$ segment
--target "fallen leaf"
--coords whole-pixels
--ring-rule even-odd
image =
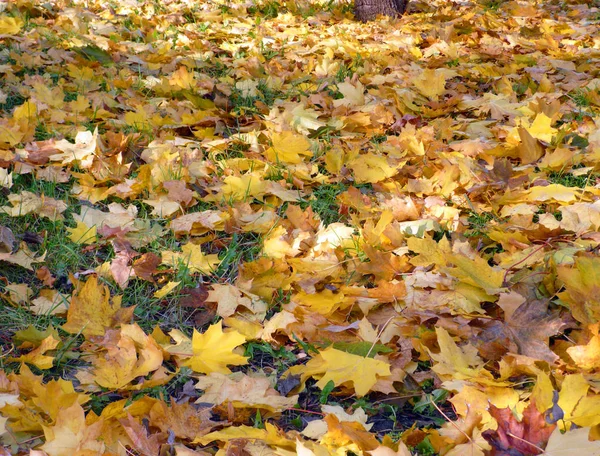
[[[232,373],[227,365],[244,365],[248,363],[247,358],[238,354],[234,353],[235,349],[246,341],[245,337],[236,331],[223,332],[221,320],[216,324],[212,325],[203,333],[194,330],[192,341],[193,356],[185,363],[196,372],[207,374],[214,372],[224,374]]]

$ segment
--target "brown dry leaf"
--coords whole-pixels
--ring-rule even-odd
[[[157,271],[157,266],[160,264],[161,260],[159,256],[151,252],[144,254],[133,262],[133,269],[135,276],[148,281],[154,283],[153,273],[154,275]]]
[[[119,420],[125,430],[133,445],[132,449],[144,456],[155,456],[160,454],[162,436],[158,434],[149,434],[147,429],[134,418],[130,415],[125,419]]]
[[[532,299],[521,304],[511,313],[505,313],[505,323],[497,322],[482,335],[487,342],[494,341],[504,344],[507,350],[528,356],[534,359],[544,360],[552,363],[559,358],[549,347],[549,338],[560,333],[568,324],[557,314],[548,313],[548,304],[540,300]]]
[[[4,226],[0,226],[0,253],[10,253],[13,251],[15,244],[15,238],[13,233],[10,228]]]
[[[153,426],[157,427],[166,433],[171,432],[177,437],[189,440],[195,440],[207,434],[220,423],[211,421],[211,410],[208,408],[199,408],[192,405],[188,402],[178,403],[172,398],[168,406],[165,402],[159,401],[150,409],[149,416]]]

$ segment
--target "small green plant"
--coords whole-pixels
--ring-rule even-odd
[[[266,363],[273,363],[278,372],[283,372],[296,361],[296,355],[285,348],[286,347],[273,348],[270,344],[261,342],[250,342],[246,347],[244,355],[250,357],[252,361],[250,362],[258,362],[262,365]]]
[[[413,406],[413,412],[421,414],[431,415],[435,414],[437,410],[433,404],[441,404],[445,402],[448,395],[448,391],[443,389],[435,389],[430,393],[428,393],[422,396],[420,400]]]
[[[348,64],[344,63],[346,62],[341,63],[335,76],[335,80],[338,82],[344,82],[347,78],[351,78],[364,64],[361,54],[356,54],[353,60]]]
[[[571,96],[571,98],[577,107],[582,108],[588,107],[591,105],[590,96],[591,90],[587,89],[577,89]]]
[[[435,456],[437,453],[434,448],[429,439],[429,435],[423,440],[419,444],[412,448],[412,452],[413,451],[420,456]]]
[[[320,404],[327,404],[329,396],[335,387],[335,383],[331,380],[327,382],[327,383],[323,388],[321,392],[320,391],[319,400]]]
[[[488,11],[497,12],[500,8],[503,2],[500,0],[487,0],[483,1],[484,11]]]
[[[479,213],[471,212],[468,218],[470,228],[466,233],[465,231],[465,236],[469,237],[473,237],[483,235],[485,232],[489,223],[490,222],[495,219],[494,213],[484,212]]]
[[[377,145],[378,144],[384,143],[387,139],[387,135],[383,134],[375,134],[371,139],[371,141],[372,143]]]
[[[262,249],[262,239],[260,235],[256,233],[234,233],[229,237],[223,240],[226,247],[219,252],[220,263],[217,269],[214,273],[216,279],[224,279],[233,280],[237,275],[239,265],[243,262],[252,261],[260,256]]]
[[[281,55],[282,51],[271,48],[267,46],[266,47],[262,41],[260,45],[261,53],[263,56],[267,61],[272,59],[277,56]]]
[[[255,415],[253,419],[253,427],[256,428],[261,429],[265,429],[265,426],[260,410],[257,410]]]
[[[34,136],[35,141],[43,141],[49,139],[53,137],[53,134],[49,131],[44,123],[40,122],[36,125]]]

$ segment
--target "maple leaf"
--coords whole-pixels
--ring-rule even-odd
[[[238,408],[251,407],[265,409],[273,412],[292,407],[297,403],[298,396],[285,397],[280,395],[271,385],[271,383],[267,377],[255,376],[248,376],[240,372],[233,373],[228,376],[214,372],[209,375],[199,379],[196,388],[205,391],[197,402],[219,405],[227,402],[231,402],[233,406]]]
[[[63,408],[58,416],[54,426],[44,426],[43,430],[46,441],[40,448],[50,456],[71,456],[77,454],[103,454],[105,445],[101,438],[102,428],[102,422],[100,421],[88,426],[85,421],[85,413],[80,404],[74,404],[70,406]]]
[[[212,325],[203,333],[194,330],[192,341],[193,356],[185,364],[195,371],[207,374],[214,372],[224,374],[232,373],[226,365],[242,365],[247,364],[247,358],[236,353],[232,353],[235,349],[246,341],[245,337],[236,331],[223,332],[222,327],[222,322],[220,321],[216,324]]]
[[[11,17],[3,14],[0,18],[0,35],[17,35],[20,31],[24,23],[22,19],[17,17]]]
[[[244,425],[235,427],[229,427],[219,431],[212,432],[194,441],[205,446],[214,441],[220,441],[227,442],[234,439],[244,439],[259,440],[267,444],[274,445],[279,447],[286,448],[293,450],[295,447],[295,442],[286,438],[282,432],[278,430],[275,426],[267,422],[264,429],[260,429]]]
[[[73,293],[67,315],[67,322],[61,327],[66,331],[70,333],[81,333],[87,338],[94,336],[99,336],[104,335],[106,329],[113,327],[118,324],[130,320],[134,307],[123,309],[121,307],[121,296],[116,296],[112,298],[112,304],[109,290],[107,286],[98,283],[97,277],[93,276],[84,283],[78,282],[76,291]]]
[[[579,368],[586,370],[592,370],[600,367],[600,336],[598,333],[600,326],[599,324],[590,325],[589,331],[593,334],[586,345],[579,345],[567,348],[567,352]]]
[[[75,243],[82,244],[94,244],[97,240],[97,227],[95,226],[89,227],[84,223],[78,220],[76,228],[71,228],[67,227],[67,231],[69,232],[68,238]]]
[[[169,405],[162,401],[157,401],[152,407],[149,412],[150,419],[153,425],[166,433],[171,431],[176,437],[191,440],[198,439],[209,432],[220,423],[215,422],[210,419],[212,414],[210,408],[199,408],[187,402],[177,403],[172,397]]]
[[[130,415],[125,419],[119,420],[133,444],[133,448],[141,454],[145,456],[151,456],[158,455],[160,452],[161,443],[157,434],[149,435],[148,430],[134,418]]]
[[[557,130],[551,127],[552,119],[543,113],[539,113],[534,120],[530,127],[526,128],[529,134],[533,137],[549,143],[551,142],[553,137],[557,132]]]
[[[29,270],[33,270],[33,264],[43,262],[46,256],[46,253],[38,256],[28,248],[27,244],[23,242],[20,246],[19,250],[14,253],[0,253],[0,261],[4,261],[9,263],[18,265],[24,268]]]
[[[484,432],[483,435],[493,448],[491,455],[510,455],[513,449],[519,451],[523,456],[543,454],[543,448],[553,432],[556,426],[547,424],[543,414],[539,412],[533,403],[530,403],[523,412],[523,419],[518,422],[513,413],[509,408],[499,409],[493,405],[490,405],[489,412],[496,420],[498,424],[498,429],[494,431],[489,430]]]
[[[294,366],[289,369],[286,375],[301,375],[303,383],[309,377],[314,377],[319,379],[316,385],[322,390],[330,380],[337,386],[347,383],[352,384],[358,396],[365,396],[375,384],[378,378],[391,375],[390,366],[386,362],[372,358],[363,357],[329,347],[312,358],[305,366]]]
[[[540,300],[530,300],[521,304],[515,309],[505,315],[505,322],[492,325],[481,337],[486,341],[499,341],[505,345],[506,349],[511,350],[516,353],[523,354],[534,359],[545,360],[552,363],[559,358],[549,347],[549,338],[561,332],[567,325],[558,314],[548,312],[548,304]]]
[[[272,140],[273,146],[265,151],[265,154],[268,159],[273,162],[279,162],[292,164],[296,164],[302,162],[302,156],[308,156],[312,155],[310,148],[310,142],[303,136],[290,131],[285,131],[281,133],[276,132],[272,134]]]
[[[190,242],[182,246],[182,252],[163,251],[161,255],[163,264],[167,264],[173,266],[177,266],[181,263],[192,273],[198,272],[204,274],[210,274],[220,262],[218,255],[214,254],[205,255],[201,250],[201,247]]]
[[[474,378],[481,376],[484,378],[490,376],[488,372],[483,369],[484,362],[477,354],[477,350],[471,345],[467,344],[460,347],[453,341],[449,333],[444,329],[440,327],[436,327],[436,331],[437,339],[440,350],[439,354],[430,352],[430,356],[437,362],[432,369],[443,378],[455,378],[459,379]]]
[[[8,199],[13,207],[7,206],[0,207],[0,213],[3,212],[14,217],[22,216],[33,213],[54,221],[65,219],[62,214],[67,208],[66,203],[43,195],[39,196],[29,191],[24,191],[19,194],[9,194]]]
[[[254,320],[262,321],[267,311],[267,304],[257,296],[239,289],[239,288],[229,284],[213,284],[206,298],[206,302],[213,302],[217,303],[217,314],[224,318],[234,315],[240,306],[248,310],[255,315]]]
[[[353,414],[346,413],[341,406],[322,405],[321,410],[326,414],[331,414],[336,416],[340,422],[353,422],[360,423],[365,430],[369,431],[373,427],[373,423],[367,424],[368,417],[363,409],[359,407],[355,410]],[[319,439],[327,432],[328,428],[327,423],[323,420],[312,420],[308,424],[302,432],[302,435],[314,439]]]
[[[328,427],[328,431],[321,439],[322,444],[333,449],[344,447],[350,444],[354,444],[363,451],[367,451],[374,450],[379,447],[379,443],[373,434],[371,434],[364,429],[361,424],[354,422],[341,422],[334,414],[327,414],[324,419]]]
[[[64,139],[56,142],[53,146],[61,152],[50,156],[51,161],[59,161],[63,164],[68,164],[74,162],[78,162],[82,168],[91,168],[98,141],[98,128],[96,128],[94,132],[86,131],[82,131],[78,132],[75,138],[75,144],[71,143]]]
[[[343,95],[343,99],[334,100],[334,106],[360,107],[365,104],[364,90],[366,90],[359,80],[354,84],[347,81],[338,84],[338,91]]]
[[[436,100],[445,92],[445,85],[447,80],[455,76],[456,72],[452,70],[441,68],[436,69],[425,69],[418,78],[414,80],[415,87],[428,98]]]
[[[593,256],[579,256],[575,258],[574,267],[563,265],[557,267],[558,278],[565,284],[565,291],[558,294],[558,296],[569,305],[574,318],[583,323],[595,323],[600,321],[600,278],[600,258]]]
[[[155,371],[161,366],[163,361],[162,350],[151,336],[147,336],[137,324],[122,326],[120,330],[108,330],[102,339],[96,342],[99,346],[104,348],[106,352],[100,354],[92,360],[93,368],[92,374],[96,383],[104,388],[115,389],[120,389],[125,387],[136,378],[145,376],[150,373]]]
[[[543,455],[548,456],[567,456],[576,454],[590,456],[600,456],[600,441],[590,441],[588,436],[590,432],[590,428],[582,428],[574,429],[564,433],[557,427],[551,434],[544,451]]]
[[[28,363],[33,365],[40,369],[48,369],[52,368],[54,360],[54,356],[47,355],[46,352],[56,349],[61,341],[56,335],[50,334],[40,342],[40,344],[33,350],[28,353],[17,358],[9,358],[11,361]]]

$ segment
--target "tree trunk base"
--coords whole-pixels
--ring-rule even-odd
[[[401,16],[405,11],[409,0],[355,0],[355,5],[354,12],[356,19],[357,19],[363,22],[369,21],[374,19],[379,15],[384,15],[394,17]]]

